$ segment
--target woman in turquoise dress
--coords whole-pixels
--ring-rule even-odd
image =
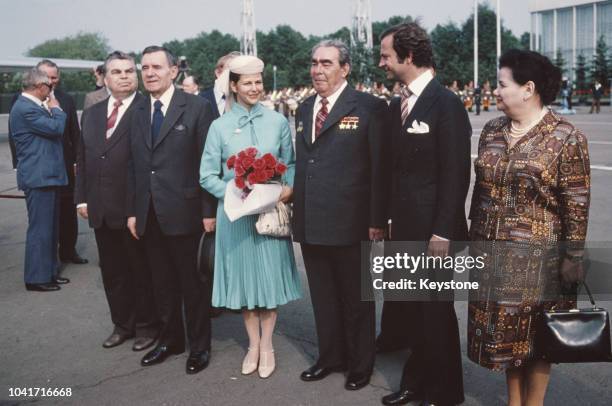
[[[301,297],[300,281],[296,266],[291,239],[271,237],[258,234],[255,225],[259,215],[246,215],[231,223],[224,210],[224,197],[227,183],[234,178],[234,171],[227,168],[227,158],[249,147],[254,146],[261,155],[271,153],[288,167],[282,179],[284,185],[279,200],[288,203],[292,194],[295,161],[291,134],[288,122],[282,115],[262,106],[259,102],[263,93],[263,61],[251,56],[239,56],[231,60],[226,76],[228,87],[226,113],[213,122],[209,130],[200,168],[200,185],[219,200],[217,211],[213,292],[212,306],[233,309],[241,309],[249,339],[249,348],[242,365],[242,373],[246,375],[258,370],[260,377],[267,378],[276,369],[272,340],[278,306]]]

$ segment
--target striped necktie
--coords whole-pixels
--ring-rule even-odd
[[[329,113],[328,114],[327,106],[329,102],[328,101],[325,97],[321,99],[320,104],[321,102],[321,107],[318,112],[316,116],[315,131],[315,140],[319,137],[321,130],[326,119]]]
[[[408,116],[410,112],[409,103],[409,99],[412,95],[413,94],[407,86],[405,86],[400,89],[401,99],[401,114],[402,126],[404,126],[406,122]]]

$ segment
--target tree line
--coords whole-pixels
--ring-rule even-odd
[[[267,89],[271,89],[273,84],[273,66],[277,67],[276,78],[277,88],[302,86],[310,84],[309,70],[310,52],[313,45],[324,38],[338,38],[350,44],[350,32],[347,26],[327,35],[304,35],[284,23],[267,32],[257,31],[258,56],[266,63],[264,82]],[[454,22],[438,25],[430,32],[435,56],[436,74],[441,83],[448,85],[455,79],[461,84],[469,83],[473,75],[473,14],[460,25]],[[198,77],[204,86],[211,85],[214,80],[214,67],[217,59],[224,54],[240,49],[239,38],[214,30],[201,33],[192,38],[169,41],[163,44],[178,56],[186,56],[191,73]],[[111,49],[106,38],[98,33],[80,33],[65,38],[46,41],[30,49],[26,55],[35,57],[103,60]],[[352,83],[370,81],[375,82],[385,82],[385,74],[378,67],[380,35],[385,29],[402,22],[415,20],[410,16],[394,16],[384,21],[375,21],[372,25],[374,47],[371,52],[359,47],[352,49],[353,67],[350,79]],[[479,6],[479,76],[481,81],[490,80],[493,84],[496,80],[496,20],[495,13],[487,4]],[[64,88],[71,91],[89,91],[94,87],[93,76],[88,72],[76,73],[63,73],[62,78]],[[502,24],[502,50],[529,47],[529,32],[517,37]],[[5,74],[0,79],[0,92],[13,92],[19,89],[19,75]],[[141,55],[134,51],[134,56],[138,62]]]

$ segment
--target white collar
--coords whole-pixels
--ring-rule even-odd
[[[120,106],[127,109],[134,99],[136,94],[135,90],[131,95],[122,100],[122,106]],[[117,99],[111,94],[110,95],[108,104],[112,109],[112,107]]]
[[[434,77],[431,69],[428,69],[420,75],[408,85],[408,89],[409,89],[411,93],[417,97],[421,97],[420,96],[426,87],[429,83]]]
[[[21,95],[26,98],[32,101],[37,104],[37,105],[42,107],[43,103],[43,101],[32,95],[28,93],[24,92],[22,92]]]
[[[174,85],[172,85],[158,98],[160,99],[155,99],[152,95],[151,98],[151,104],[152,110],[154,107],[154,102],[157,100],[161,101],[162,105],[166,108],[168,107],[175,91],[175,89]]]
[[[344,82],[334,93],[327,97],[328,105],[328,112],[332,108],[335,103],[348,84],[348,83],[345,79]],[[315,101],[315,105],[319,103],[323,97],[318,94]]]

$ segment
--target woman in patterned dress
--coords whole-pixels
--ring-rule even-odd
[[[542,312],[553,307],[560,309],[574,306],[576,298],[569,288],[582,279],[582,254],[587,228],[590,193],[590,168],[586,137],[570,123],[547,108],[554,100],[560,88],[561,73],[546,57],[532,51],[510,50],[500,58],[499,85],[494,92],[498,108],[506,115],[487,122],[482,132],[475,164],[476,179],[470,212],[471,255],[484,257],[485,267],[474,276],[480,283],[480,289],[470,297],[468,321],[468,358],[488,369],[506,372],[509,405],[542,405],[550,373],[550,364],[539,357],[533,341]]]
[[[212,123],[208,133],[200,170],[200,182],[202,187],[219,199],[216,221],[215,255],[212,306],[241,310],[249,340],[249,348],[242,365],[242,374],[249,375],[257,370],[261,378],[268,378],[276,368],[272,340],[279,306],[301,297],[300,281],[295,262],[291,238],[277,238],[258,234],[255,225],[259,215],[248,215],[231,222],[224,211],[224,199],[227,182],[234,178],[234,171],[227,168],[227,158],[249,147],[255,147],[261,155],[270,153],[287,165],[287,170],[283,176],[283,188],[279,201],[288,202],[291,197],[295,162],[291,134],[288,122],[283,116],[262,106],[260,102],[263,92],[263,62],[254,56],[241,55],[231,60],[228,70],[222,77],[227,83],[226,113]]]

